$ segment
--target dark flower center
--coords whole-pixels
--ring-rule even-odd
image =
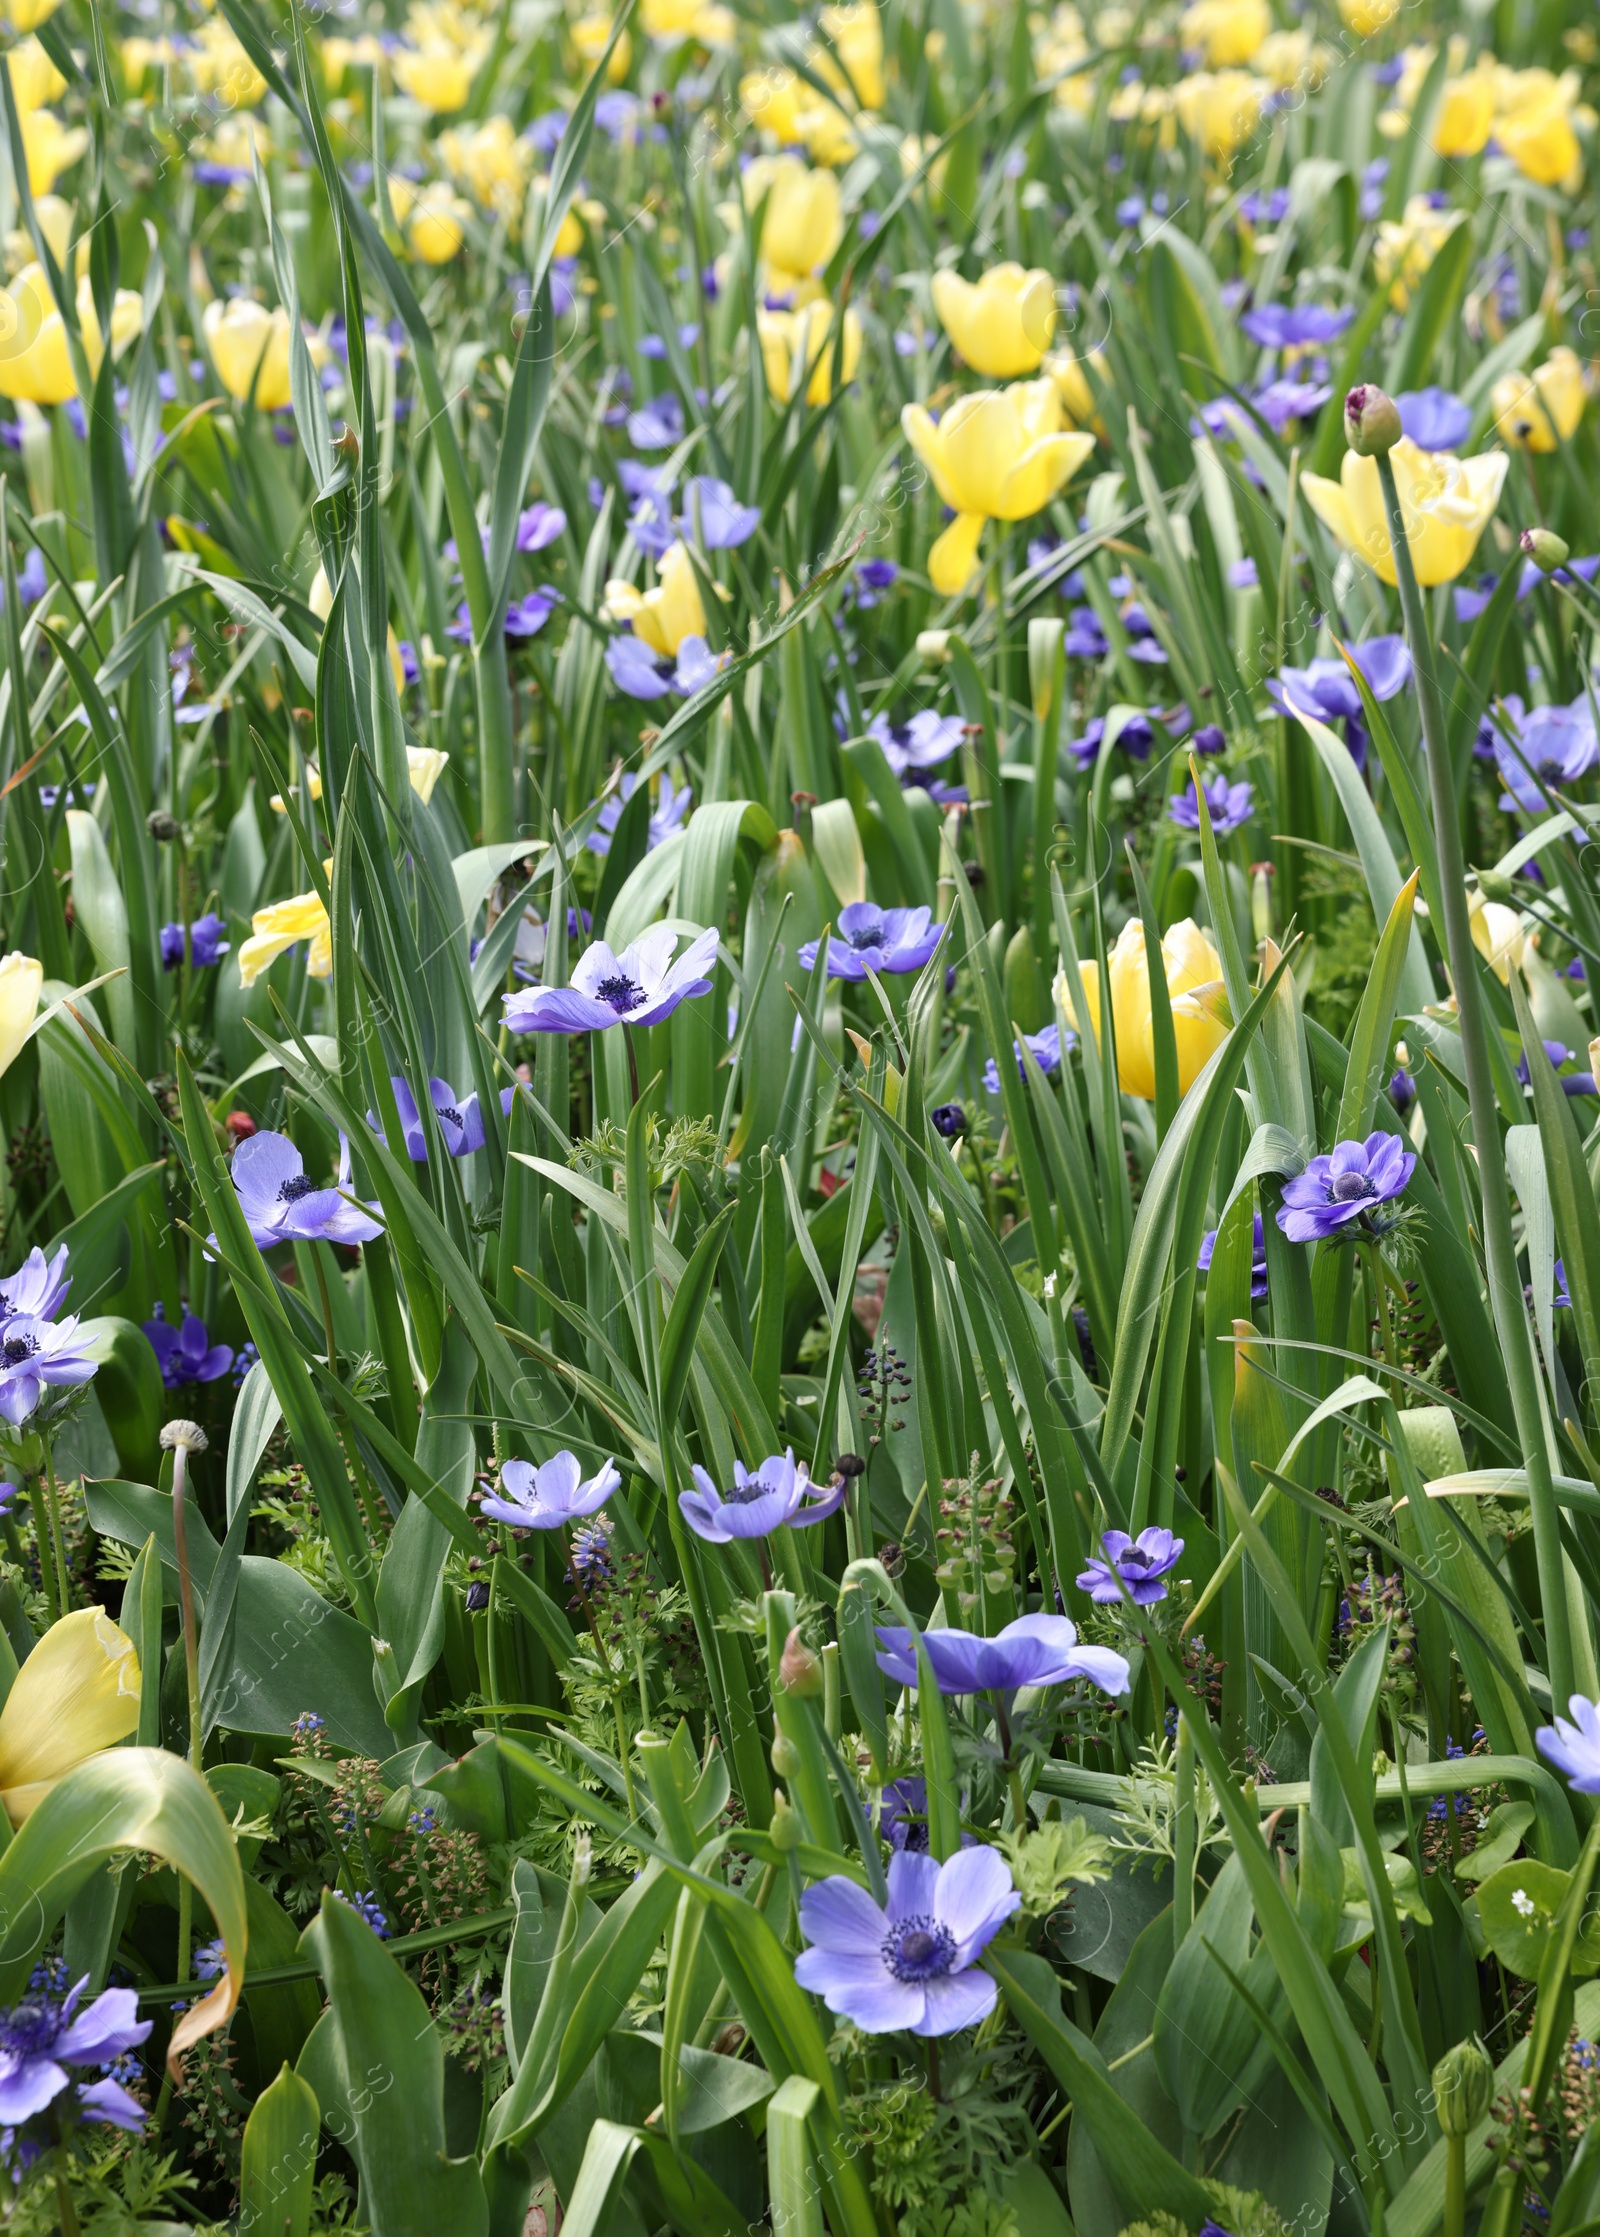
[[[460,1113],[454,1106],[446,1106],[438,1109],[436,1114],[441,1123],[447,1124],[460,1128],[463,1124]]]
[[[39,1351],[38,1340],[30,1336],[12,1336],[5,1339],[2,1349],[5,1366],[17,1367]]]
[[[25,2003],[14,2006],[0,2017],[0,2050],[24,2061],[47,2055],[60,2027],[59,2015],[54,2007],[46,2003]]]
[[[882,945],[883,927],[880,921],[869,925],[859,926],[844,935],[847,943],[852,949],[859,951],[874,949]]]
[[[953,1965],[956,1951],[955,1939],[948,1927],[927,1914],[914,1914],[895,1923],[882,1944],[882,1955],[891,1974],[902,1983],[916,1984],[948,1974]]]
[[[643,998],[643,990],[639,983],[624,972],[619,971],[601,981],[596,989],[596,997],[621,1015],[638,1005]]]
[[[317,1185],[308,1175],[300,1174],[284,1181],[277,1192],[279,1200],[288,1203],[293,1203],[314,1192]]]
[[[1351,1203],[1360,1201],[1376,1195],[1376,1188],[1369,1175],[1362,1173],[1344,1173],[1331,1180],[1328,1191],[1328,1201],[1336,1203]]]
[[[744,1482],[728,1489],[724,1495],[724,1504],[749,1505],[779,1488],[765,1482],[760,1476],[746,1477]]]

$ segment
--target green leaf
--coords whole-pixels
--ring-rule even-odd
[[[320,2110],[314,2090],[285,2063],[250,2111],[242,2139],[239,2196],[239,2227],[256,2237],[309,2237],[319,2143]]]

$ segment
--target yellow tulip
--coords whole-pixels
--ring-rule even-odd
[[[52,101],[66,89],[67,81],[36,38],[30,38],[13,47],[8,56],[13,92],[19,112],[24,114],[37,109]]]
[[[1447,159],[1465,159],[1480,153],[1487,143],[1494,123],[1494,84],[1484,71],[1474,71],[1446,82],[1434,127],[1432,145],[1435,153]]]
[[[985,518],[1016,521],[1028,518],[1051,501],[1095,448],[1093,436],[1061,431],[1061,403],[1053,382],[1045,379],[962,396],[936,423],[921,405],[907,405],[902,412],[902,429],[943,500],[958,516],[931,548],[928,562],[931,582],[942,596],[956,596],[966,589],[976,566],[977,546]]]
[[[675,43],[691,38],[707,46],[732,45],[736,30],[736,22],[731,10],[724,6],[706,4],[706,0],[643,0],[639,19],[645,31],[652,38]]]
[[[325,85],[332,95],[344,89],[349,73],[355,68],[370,68],[376,72],[381,83],[387,85],[390,75],[389,52],[373,33],[363,33],[353,37],[329,37],[322,40],[318,49]]]
[[[1214,997],[1221,992],[1221,960],[1209,935],[1188,918],[1172,926],[1162,938],[1161,953],[1176,1039],[1179,1092],[1183,1095],[1227,1036],[1228,1026],[1218,1014]],[[1147,954],[1142,923],[1136,919],[1125,926],[1107,958],[1119,1084],[1123,1092],[1141,1100],[1154,1101],[1156,1091],[1154,1042]],[[1086,961],[1079,966],[1086,1005],[1098,1046],[1101,1037],[1099,976],[1096,965]],[[1063,973],[1058,973],[1055,988],[1056,1004],[1067,1024],[1077,1024]]]
[[[789,67],[779,65],[747,73],[740,79],[739,102],[754,126],[771,134],[780,145],[797,145],[805,138],[803,119],[816,97],[810,86]]]
[[[25,266],[0,298],[0,395],[44,405],[64,403],[78,393],[64,326],[41,267],[36,263]],[[81,338],[90,373],[97,374],[104,352],[90,281],[85,275],[78,284],[76,303]],[[115,356],[141,331],[143,300],[134,290],[118,290],[113,302],[112,347]]]
[[[48,1629],[21,1666],[0,1715],[0,1799],[13,1825],[22,1823],[56,1783],[89,1758],[117,1744],[137,1730],[141,1689],[139,1660],[133,1643],[98,1606],[69,1613]]]
[[[1424,195],[1409,198],[1401,221],[1380,221],[1374,248],[1374,270],[1381,284],[1388,285],[1391,304],[1402,311],[1450,234],[1466,217],[1464,210],[1436,210]]]
[[[43,972],[41,962],[14,950],[0,959],[0,1075],[10,1068],[31,1034],[37,1014]]]
[[[1070,350],[1055,353],[1045,360],[1043,370],[1054,383],[1066,417],[1071,421],[1103,432],[1095,389],[1090,378],[1091,373],[1101,382],[1109,381],[1109,366],[1103,351],[1096,349],[1083,358],[1076,357]]]
[[[32,32],[55,12],[61,0],[8,0],[6,14],[11,28],[18,34]]]
[[[760,242],[761,256],[777,273],[800,280],[826,265],[844,236],[840,183],[830,170],[812,168],[794,156],[757,157],[743,173],[744,206],[753,213],[766,197],[766,211]]]
[[[75,164],[89,146],[88,132],[81,127],[67,128],[48,108],[40,108],[19,117],[31,192],[38,195],[49,192],[63,172]]]
[[[1581,149],[1567,111],[1552,103],[1545,108],[1501,118],[1496,127],[1496,136],[1503,151],[1526,177],[1536,183],[1577,191],[1583,180]]]
[[[48,194],[34,198],[35,218],[49,245],[58,265],[64,272],[72,247],[73,205],[59,196]],[[36,261],[31,235],[23,229],[7,236],[7,253],[15,249],[13,270],[19,270]],[[88,240],[83,237],[77,246],[77,268],[81,276],[87,267]]]
[[[452,260],[465,244],[465,222],[473,216],[471,205],[441,182],[435,181],[420,188],[397,174],[388,181],[391,208],[413,251],[425,264],[441,265]]]
[[[573,44],[582,63],[590,70],[596,65],[604,51],[611,32],[611,19],[600,11],[581,16],[572,26]],[[613,53],[607,74],[609,84],[620,84],[627,76],[632,60],[631,38],[625,30]]]
[[[476,73],[477,59],[441,43],[422,50],[404,48],[394,51],[393,68],[396,84],[424,109],[436,114],[452,113],[465,106]]]
[[[1537,934],[1526,931],[1519,913],[1509,906],[1485,900],[1481,892],[1475,891],[1469,897],[1469,919],[1473,942],[1502,983],[1508,983],[1510,967],[1522,968],[1528,948],[1537,946]]]
[[[987,378],[1008,379],[1037,371],[1055,325],[1054,289],[1048,275],[1039,269],[1027,270],[1015,262],[1005,262],[986,271],[975,285],[949,270],[935,274],[931,285],[934,308],[961,357],[977,373]]]
[[[1205,153],[1225,165],[1259,125],[1265,97],[1271,89],[1267,82],[1239,68],[1194,73],[1177,87],[1173,96],[1175,111],[1186,132],[1199,141]]]
[[[464,183],[479,206],[496,211],[508,223],[515,223],[522,215],[532,171],[533,151],[530,143],[514,132],[509,118],[500,113],[474,129],[451,128],[439,134],[439,156],[453,174]]]
[[[1511,373],[1495,383],[1490,396],[1498,433],[1515,447],[1539,453],[1553,453],[1577,431],[1587,400],[1583,368],[1574,350],[1560,344],[1532,374]]]
[[[1330,48],[1320,42],[1313,44],[1309,28],[1292,31],[1275,31],[1264,40],[1254,59],[1255,69],[1280,90],[1319,88],[1326,79],[1336,58]]]
[[[319,895],[312,892],[271,904],[252,915],[252,935],[239,950],[240,983],[248,989],[283,952],[303,940],[310,942],[306,966],[309,977],[324,978],[331,973],[331,924]],[[323,866],[331,877],[331,862]]]
[[[1202,48],[1206,65],[1214,70],[1252,62],[1273,28],[1272,12],[1266,0],[1193,0],[1180,19],[1181,35],[1186,46]]]
[[[757,310],[757,329],[768,388],[780,403],[788,402],[797,364],[807,378],[806,401],[816,407],[829,402],[833,392],[836,352],[839,362],[840,386],[847,386],[855,378],[862,347],[862,329],[855,309],[846,307],[842,322],[842,344],[833,306],[821,298],[791,312]]]
[[[1399,11],[1400,0],[1338,0],[1339,13],[1345,26],[1354,36],[1364,39],[1374,37],[1389,26]]]
[[[269,311],[251,298],[239,297],[207,303],[203,315],[203,333],[218,376],[228,393],[241,402],[253,396],[259,410],[277,410],[290,402],[288,313],[280,306]]]
[[[613,579],[607,582],[604,610],[608,619],[631,622],[634,634],[661,658],[673,658],[687,636],[705,637],[707,622],[696,575],[686,545],[677,539],[657,561],[657,586],[643,593],[626,581]]]
[[[430,801],[439,777],[450,760],[450,755],[438,749],[407,746],[407,757],[410,788],[425,805]],[[318,802],[323,796],[323,787],[319,769],[314,763],[308,765],[306,771],[306,787],[311,799]],[[284,796],[274,794],[269,804],[276,813],[287,813]]]
[[[214,16],[203,22],[184,59],[196,92],[213,97],[226,109],[250,108],[260,101],[266,90],[266,82],[233,32]]]
[[[1500,450],[1461,460],[1448,453],[1426,453],[1404,437],[1390,453],[1408,546],[1419,583],[1429,587],[1455,581],[1470,563],[1498,503],[1509,462],[1508,454]],[[1307,473],[1301,485],[1312,507],[1337,539],[1393,587],[1397,580],[1376,459],[1346,451],[1338,483]]]
[[[862,107],[873,111],[881,107],[885,97],[883,32],[881,14],[874,0],[854,0],[854,4],[828,6],[821,12],[820,27],[831,43],[851,90]],[[839,67],[825,50],[815,56],[819,71],[829,83],[840,84]]]

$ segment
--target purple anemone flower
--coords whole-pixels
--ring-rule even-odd
[[[927,907],[881,909],[871,902],[857,902],[843,906],[827,952],[828,977],[855,982],[863,981],[869,969],[878,975],[919,972],[932,956],[944,934],[944,924],[930,922],[931,912]],[[807,971],[814,968],[820,942],[803,943],[797,954],[798,967]]]
[[[617,956],[603,940],[595,939],[573,967],[570,986],[523,989],[504,997],[504,1022],[514,1032],[545,1031],[575,1032],[604,1030],[619,1024],[651,1026],[670,1016],[683,1001],[710,992],[718,945],[715,927],[695,934],[681,956],[671,959],[679,935],[669,925],[654,925]]]
[[[628,696],[645,702],[673,693],[688,699],[709,684],[722,664],[698,634],[687,635],[680,643],[675,656],[658,656],[642,640],[626,632],[613,637],[606,646],[605,661],[614,683]]]
[[[1436,384],[1420,390],[1403,392],[1395,397],[1403,433],[1422,450],[1433,453],[1456,451],[1467,438],[1472,425],[1472,412],[1460,396]]]
[[[1238,322],[1242,331],[1259,346],[1273,351],[1322,345],[1338,337],[1354,318],[1353,308],[1335,309],[1313,304],[1300,306],[1264,305],[1243,314]]]
[[[1548,1062],[1558,1075],[1558,1084],[1568,1096],[1591,1096],[1597,1093],[1595,1074],[1585,1071],[1563,1072],[1562,1066],[1576,1062],[1576,1053],[1562,1043],[1547,1039],[1541,1043]],[[1526,1046],[1516,1066],[1516,1076],[1525,1089],[1532,1086]]]
[[[223,935],[227,932],[226,920],[214,912],[207,912],[190,924],[189,931],[190,962],[195,969],[205,969],[216,965],[222,957],[230,952],[231,944]]]
[[[1549,805],[1544,786],[1566,786],[1586,776],[1600,758],[1600,743],[1586,696],[1581,696],[1568,705],[1540,705],[1525,713],[1509,699],[1502,704],[1509,720],[1509,729],[1492,720],[1491,734],[1501,777],[1507,789],[1499,804],[1503,809],[1544,816]]]
[[[1253,813],[1253,786],[1247,781],[1241,780],[1230,784],[1225,774],[1220,773],[1205,785],[1204,795],[1214,832],[1219,837],[1227,836],[1249,822]],[[1173,823],[1185,829],[1198,830],[1200,823],[1198,799],[1193,779],[1186,793],[1169,797],[1169,817]]]
[[[1539,1728],[1535,1735],[1538,1748],[1564,1773],[1575,1792],[1600,1795],[1600,1705],[1574,1692],[1568,1703],[1571,1722],[1557,1714],[1554,1725]]]
[[[1281,436],[1291,424],[1305,421],[1319,411],[1333,392],[1327,384],[1281,379],[1266,384],[1253,393],[1252,403],[1273,432]]]
[[[1151,1606],[1166,1598],[1168,1588],[1165,1580],[1184,1550],[1184,1541],[1167,1529],[1153,1526],[1142,1530],[1135,1541],[1125,1531],[1114,1529],[1103,1534],[1101,1541],[1104,1557],[1088,1556],[1086,1570],[1078,1575],[1076,1583],[1099,1605],[1120,1604],[1125,1592],[1139,1606]]]
[[[1404,1147],[1400,1136],[1375,1131],[1363,1141],[1340,1142],[1331,1153],[1314,1157],[1300,1175],[1285,1184],[1277,1223],[1292,1242],[1328,1240],[1356,1220],[1370,1233],[1376,1207],[1402,1194],[1416,1165],[1416,1155]]]
[[[867,734],[878,742],[893,774],[904,782],[919,782],[922,772],[947,760],[960,747],[964,725],[959,715],[941,716],[930,709],[923,709],[902,723],[891,723],[887,715],[879,713],[867,724]]]
[[[90,1381],[97,1371],[97,1364],[82,1351],[76,1315],[58,1323],[31,1316],[16,1316],[0,1325],[0,1416],[17,1428],[35,1412],[47,1387],[74,1387]]]
[[[1042,1072],[1048,1076],[1059,1067],[1063,1053],[1068,1052],[1076,1045],[1076,1034],[1067,1028],[1064,1044],[1062,1030],[1058,1024],[1052,1023],[1036,1034],[1023,1036],[1022,1041],[1013,1041],[1013,1049],[1020,1077],[1027,1077],[1022,1055],[1023,1044],[1033,1054]],[[987,1060],[982,1083],[988,1093],[998,1095],[1001,1091],[1001,1082],[996,1060],[992,1057]]]
[[[1343,659],[1315,659],[1304,668],[1284,667],[1278,677],[1266,679],[1264,687],[1269,699],[1283,712],[1292,714],[1302,708],[1323,722],[1346,721],[1346,743],[1358,767],[1364,767],[1368,742],[1360,693]],[[1381,703],[1393,698],[1410,683],[1412,672],[1411,656],[1402,636],[1385,634],[1348,648],[1375,700]]]
[[[968,1124],[964,1108],[958,1103],[953,1102],[933,1107],[929,1113],[930,1121],[938,1133],[947,1140],[958,1140],[966,1133]]]
[[[71,1278],[64,1273],[69,1247],[62,1243],[48,1261],[36,1245],[16,1272],[6,1279],[0,1291],[0,1321],[20,1316],[48,1319],[56,1313],[71,1286]]]
[[[542,501],[538,501],[519,514],[515,548],[522,553],[535,553],[548,547],[564,533],[568,518],[561,508]]]
[[[1074,658],[1097,659],[1106,655],[1111,647],[1103,626],[1093,607],[1088,605],[1075,605],[1069,609],[1067,630],[1063,641],[1066,655]]]
[[[684,486],[679,524],[685,537],[696,537],[707,550],[731,549],[744,544],[760,526],[761,514],[759,506],[741,503],[731,485],[715,477],[702,475],[692,477]]]
[[[181,965],[185,957],[186,943],[184,926],[178,922],[168,922],[159,928],[159,950],[163,972],[170,972]]]
[[[1268,1294],[1268,1287],[1264,1232],[1261,1215],[1256,1213],[1253,1223],[1251,1282],[1251,1297],[1259,1300]],[[1198,1272],[1208,1273],[1212,1265],[1218,1231],[1214,1229],[1206,1232],[1202,1239],[1196,1263]]]
[[[447,1082],[437,1077],[429,1077],[429,1096],[448,1155],[455,1158],[472,1154],[485,1146],[486,1137],[477,1092],[459,1098]],[[427,1156],[426,1138],[418,1105],[408,1082],[401,1076],[390,1077],[407,1154],[413,1162],[424,1162]],[[367,1119],[374,1132],[382,1135],[382,1125],[375,1113],[368,1111]]]
[[[1013,1620],[992,1639],[954,1629],[924,1631],[922,1635],[940,1694],[965,1695],[989,1690],[1011,1695],[1022,1687],[1042,1687],[1085,1677],[1112,1695],[1129,1690],[1129,1667],[1124,1657],[1109,1649],[1078,1643],[1076,1626],[1064,1615],[1032,1614]],[[918,1665],[911,1632],[902,1626],[878,1626],[878,1666],[901,1686],[916,1686]]]
[[[899,569],[896,563],[886,559],[877,558],[863,562],[856,568],[853,580],[853,588],[856,604],[863,610],[869,610],[878,604],[883,594],[893,587],[898,578]]]
[[[1021,1904],[1005,1863],[995,1849],[974,1846],[940,1865],[930,1856],[904,1851],[889,1860],[886,1908],[880,1909],[868,1892],[844,1876],[833,1876],[808,1888],[799,1902],[799,1924],[810,1946],[795,1961],[796,1982],[821,1996],[828,2008],[870,2034],[907,2030],[925,2037],[952,2034],[986,2019],[998,2000],[998,1983],[974,1961]]]
[[[669,774],[662,772],[658,798],[649,819],[646,851],[653,850],[682,825],[694,797],[690,788],[675,789]],[[586,842],[588,850],[602,857],[610,853],[613,837],[624,808],[633,795],[640,780],[636,772],[627,772],[621,778],[617,789],[600,808],[597,826]]]
[[[685,428],[684,405],[676,395],[668,393],[652,400],[630,414],[626,423],[628,440],[637,450],[646,451],[672,448],[682,440]]]
[[[733,1540],[764,1537],[782,1526],[802,1527],[827,1520],[843,1503],[845,1479],[827,1487],[814,1484],[804,1462],[796,1464],[791,1447],[784,1454],[770,1456],[751,1472],[736,1460],[734,1487],[720,1492],[706,1471],[696,1464],[692,1469],[696,1489],[678,1493],[679,1509],[698,1537],[712,1544],[726,1544]]]
[[[210,1344],[205,1323],[195,1314],[186,1312],[177,1328],[166,1322],[163,1308],[158,1302],[153,1317],[141,1326],[157,1357],[165,1387],[173,1389],[189,1383],[205,1383],[221,1379],[233,1365],[234,1352],[231,1346]]]
[[[338,1187],[319,1187],[306,1173],[301,1153],[286,1134],[264,1131],[247,1138],[233,1153],[230,1172],[251,1232],[261,1249],[292,1240],[322,1240],[350,1244],[368,1241],[382,1233],[382,1226],[359,1205],[347,1202]]]
[[[0,2013],[0,2124],[11,2130],[46,2110],[74,2083],[68,2067],[103,2067],[145,2041],[153,2023],[137,2020],[137,1992],[124,1988],[106,1989],[80,2016],[73,2016],[87,1980],[86,1974],[62,2001],[41,1993]],[[103,2119],[138,2134],[145,2124],[145,2111],[115,2079],[101,2079],[77,2089],[83,2117]]]
[[[589,1481],[583,1481],[580,1462],[570,1450],[562,1450],[540,1466],[516,1459],[505,1462],[501,1472],[502,1495],[484,1498],[481,1509],[483,1515],[517,1530],[550,1529],[571,1525],[597,1513],[621,1482],[621,1475],[609,1458]]]

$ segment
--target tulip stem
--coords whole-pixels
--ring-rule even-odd
[[[1552,1695],[1557,1707],[1573,1692],[1574,1668],[1565,1560],[1510,1215],[1504,1148],[1490,1070],[1482,999],[1468,908],[1459,810],[1431,635],[1412,561],[1390,455],[1376,457],[1407,638],[1412,652],[1431,792],[1447,959],[1456,997],[1473,1134],[1481,1185],[1483,1223],[1491,1306],[1500,1343],[1527,1477]]]

